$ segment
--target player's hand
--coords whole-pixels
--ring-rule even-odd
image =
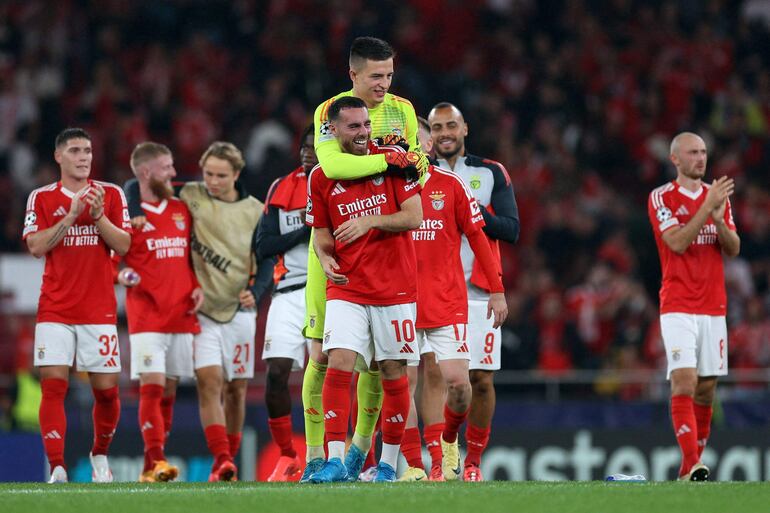
[[[144,226],[146,224],[147,220],[146,216],[142,215],[143,216],[137,216],[133,218],[131,218],[130,222],[133,229],[136,230],[141,230]]]
[[[86,204],[84,197],[88,192],[89,188],[90,187],[86,186],[74,195],[71,201],[71,206],[68,215],[75,219],[82,213],[85,208]]]
[[[487,319],[491,318],[494,313],[494,322],[493,326],[495,329],[501,326],[507,317],[508,313],[508,309],[504,293],[491,293],[488,303]]]
[[[335,230],[333,234],[336,240],[342,243],[348,244],[353,242],[366,234],[372,227],[372,215],[347,220]]]
[[[725,199],[718,207],[711,211],[711,216],[715,224],[723,223],[727,204],[727,199]]]
[[[251,291],[244,289],[239,294],[239,301],[242,308],[247,309],[256,308],[256,301]]]
[[[337,285],[346,285],[348,282],[348,278],[344,275],[336,273],[340,268],[335,259],[331,257],[318,257],[326,276],[331,282]]]
[[[398,146],[408,151],[410,146],[406,139],[399,135],[390,133],[382,137],[376,138],[375,141],[378,146]]]
[[[98,219],[103,215],[104,207],[104,198],[105,192],[103,187],[98,184],[93,184],[90,188],[88,192],[85,196],[85,201],[90,207],[90,214],[93,219]]]
[[[714,180],[711,186],[708,190],[707,195],[705,200],[705,204],[710,211],[712,211],[720,207],[734,191],[735,186],[733,178],[721,177]]]
[[[122,285],[126,287],[133,287],[137,285],[141,282],[141,277],[133,268],[129,267],[124,267],[118,274],[118,282]]]
[[[420,154],[410,151],[406,152],[394,151],[384,153],[385,159],[388,165],[388,171],[401,170],[409,168],[417,169],[417,167],[420,162]]]
[[[191,297],[193,303],[193,307],[188,313],[192,314],[197,312],[202,306],[204,302],[204,297],[205,299],[204,293],[201,287],[196,287],[192,292],[190,297]]]

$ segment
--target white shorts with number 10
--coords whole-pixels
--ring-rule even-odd
[[[471,354],[469,370],[499,370],[501,366],[501,328],[493,328],[494,322],[494,316],[488,319],[487,314],[488,302],[484,300],[468,300],[468,343]]]
[[[668,364],[667,378],[670,378],[671,371],[683,368],[696,368],[698,376],[717,376],[726,375],[728,370],[727,355],[727,336],[726,321],[724,316],[718,316],[677,313],[668,313],[660,316],[661,332],[666,352]]]
[[[224,372],[225,380],[230,381],[234,379],[246,379],[254,377],[256,317],[256,312],[239,311],[232,320],[226,323],[220,323],[200,314],[198,316],[201,332],[195,336],[193,341],[195,370],[210,366],[221,366]]]
[[[331,349],[345,348],[358,353],[366,364],[372,361],[395,360],[419,361],[419,349],[416,339],[415,321],[416,317],[416,303],[385,306],[361,305],[342,300],[328,300],[326,306],[325,328],[323,343],[323,350],[326,354]]]

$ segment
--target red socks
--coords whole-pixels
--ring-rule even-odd
[[[94,441],[92,450],[92,454],[97,455],[106,455],[110,444],[114,435],[120,415],[120,402],[118,392],[118,385],[108,389],[92,389],[95,401],[93,407]]]
[[[281,452],[281,456],[294,457],[296,456],[296,452],[293,447],[292,436],[292,428],[291,415],[287,415],[282,417],[268,419],[269,429],[272,437],[275,442],[280,448]]]
[[[145,459],[145,471],[150,470],[156,461],[162,460],[166,460],[163,450],[163,444],[165,440],[165,425],[161,411],[161,402],[164,390],[162,385],[147,384],[140,387],[139,415],[139,421],[140,429],[144,443]]]
[[[679,473],[679,477],[687,474],[695,463],[699,460],[697,425],[694,410],[694,403],[692,397],[685,395],[676,395],[671,398],[671,414],[675,435],[682,454],[682,462]]]
[[[170,395],[162,397],[160,405],[162,417],[163,417],[165,438],[167,438],[171,430],[173,419],[173,411],[175,400],[175,395]]]
[[[242,432],[238,432],[236,433],[228,433],[227,436],[229,448],[230,455],[234,458],[238,453],[242,438]]]
[[[713,410],[712,406],[706,406],[693,403],[697,429],[698,458],[700,458],[709,438],[710,432],[710,428]]]
[[[383,379],[382,382],[384,395],[381,413],[382,419],[382,442],[386,444],[397,445],[401,444],[410,407],[410,399],[407,376],[405,375],[395,380],[389,380]]]
[[[212,424],[205,428],[204,432],[208,448],[210,452],[215,458],[213,469],[217,468],[225,461],[233,461],[229,449],[229,443],[224,425]]]
[[[461,413],[457,413],[455,412],[445,404],[444,413],[445,424],[442,436],[445,442],[452,443],[457,440],[458,432],[459,428],[466,419],[468,415],[469,409],[467,409]]]
[[[41,381],[42,395],[39,411],[39,420],[43,444],[51,467],[61,466],[65,467],[64,458],[64,445],[67,423],[64,406],[64,401],[68,388],[68,381],[61,379],[46,379]]]
[[[421,443],[419,429],[418,427],[414,427],[405,429],[400,449],[410,467],[415,467],[424,469],[421,452]]]
[[[345,442],[347,433],[348,421],[350,414],[350,386],[353,373],[336,369],[328,368],[322,390],[322,401],[324,412],[324,426],[328,442],[340,441]]]
[[[466,438],[467,450],[465,462],[466,466],[471,464],[479,466],[480,464],[481,455],[485,449],[488,443],[490,431],[490,427],[482,428],[474,425],[469,422],[466,429]]]
[[[440,438],[444,429],[444,423],[436,423],[424,427],[423,436],[426,446],[430,452],[431,460],[431,466],[440,466],[442,461],[442,450],[440,442]]]

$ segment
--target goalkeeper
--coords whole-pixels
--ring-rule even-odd
[[[415,158],[422,173],[428,166],[427,157],[421,152],[417,137],[417,117],[411,102],[388,92],[391,85],[394,71],[394,51],[386,41],[371,37],[358,37],[351,44],[349,63],[349,74],[353,84],[352,89],[338,94],[319,105],[314,114],[315,147],[319,162],[326,176],[331,179],[356,179],[380,173],[389,169],[404,168],[414,164]],[[302,391],[307,451],[307,466],[301,480],[303,482],[324,463],[324,415],[321,398],[327,360],[321,349],[323,336],[326,300],[326,278],[313,249],[312,234],[309,247],[306,304],[305,337],[312,339],[310,359],[305,372]],[[413,152],[358,156],[343,152],[331,131],[327,111],[335,99],[346,96],[354,96],[363,100],[367,106],[372,125],[371,138],[382,138],[386,144],[392,140],[405,138]],[[363,466],[366,455],[370,448],[383,397],[382,385],[378,371],[369,371],[359,377],[357,388],[358,411],[353,443],[344,462],[350,476],[355,478]]]

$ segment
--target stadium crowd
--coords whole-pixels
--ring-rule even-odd
[[[94,139],[93,177],[121,184],[131,176],[128,156],[137,143],[151,138],[171,146],[181,178],[197,179],[199,154],[216,138],[233,141],[247,157],[243,180],[252,194],[264,201],[269,183],[295,167],[299,133],[310,120],[315,104],[348,86],[344,56],[353,37],[371,33],[388,39],[398,51],[394,92],[410,98],[421,116],[440,99],[460,105],[470,126],[469,145],[475,153],[492,156],[507,167],[515,188],[522,222],[520,244],[502,247],[510,313],[504,329],[503,368],[544,370],[665,368],[656,308],[660,271],[645,210],[648,192],[674,176],[667,146],[673,134],[686,129],[706,135],[711,157],[709,178],[728,174],[738,183],[732,205],[743,242],[741,256],[726,265],[731,368],[767,368],[770,364],[770,53],[770,11],[759,2],[540,1],[413,1],[379,3],[301,0],[218,2],[57,2],[53,8],[41,0],[8,1],[0,9],[0,252],[20,252],[24,201],[31,190],[58,179],[50,142],[63,126],[83,126]],[[7,316],[0,327],[7,345],[13,344],[25,327]]]

